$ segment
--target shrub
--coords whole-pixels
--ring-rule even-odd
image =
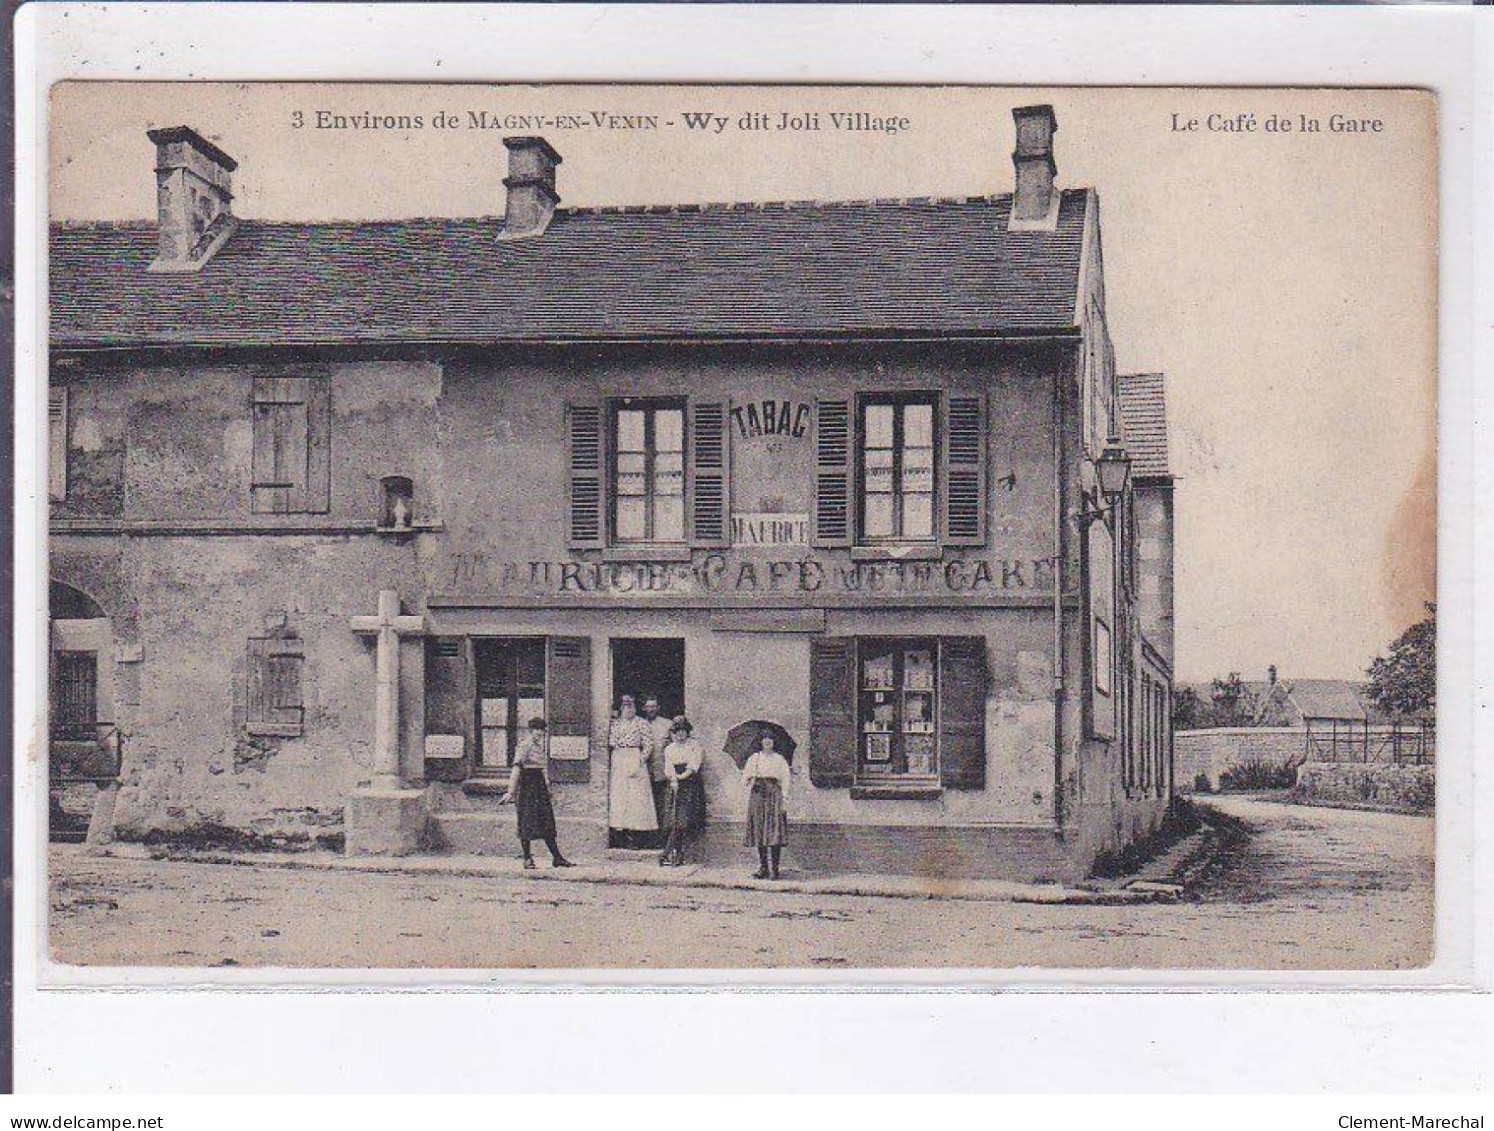
[[[1232,767],[1220,773],[1220,791],[1235,791],[1289,789],[1296,785],[1296,769],[1294,765],[1255,759]]]

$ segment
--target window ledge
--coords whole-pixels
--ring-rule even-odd
[[[850,796],[852,800],[937,800],[943,797],[944,790],[942,786],[907,785],[885,784],[856,784],[851,787]]]
[[[850,553],[853,561],[928,561],[941,560],[944,551],[939,544],[913,544],[863,545],[852,546]]]
[[[254,737],[302,737],[304,727],[300,724],[248,723],[244,726],[247,734]]]
[[[602,550],[601,560],[605,562],[686,562],[691,561],[692,551],[690,546],[681,544],[671,544],[612,546]]]

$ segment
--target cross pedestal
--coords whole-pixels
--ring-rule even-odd
[[[376,685],[373,777],[368,787],[355,790],[345,811],[345,851],[351,855],[404,855],[420,850],[428,814],[423,790],[409,788],[401,773],[400,744],[400,638],[421,635],[426,629],[424,616],[401,614],[397,590],[380,590],[376,615],[351,617],[350,626],[355,633],[376,637]]]

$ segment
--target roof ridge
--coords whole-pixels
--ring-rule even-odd
[[[736,201],[558,206],[556,216],[647,214],[652,215],[698,214],[708,212],[732,212],[818,210],[893,207],[938,207],[956,205],[998,204],[1009,201],[1013,194],[1009,192],[970,194],[959,193],[886,197],[833,199],[789,199],[758,201]],[[401,217],[308,219],[238,217],[240,223],[254,227],[362,227],[416,224],[504,223],[502,215],[480,214],[469,216],[432,215]],[[123,220],[67,219],[51,221],[50,227],[73,229],[155,227],[153,218],[132,218]],[[1088,192],[1088,188],[1067,188],[1060,191],[1064,197],[1073,197]]]

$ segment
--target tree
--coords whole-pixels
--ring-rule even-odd
[[[1368,669],[1369,683],[1367,694],[1373,704],[1387,714],[1398,716],[1432,716],[1435,710],[1436,684],[1436,644],[1435,603],[1426,603],[1427,616],[1407,629],[1390,645],[1388,656],[1377,656]]]
[[[1173,698],[1172,723],[1175,730],[1187,730],[1206,729],[1212,726],[1212,712],[1193,687],[1186,686],[1175,689]]]
[[[1254,725],[1259,706],[1258,698],[1241,680],[1240,673],[1231,671],[1226,679],[1215,678],[1212,682],[1211,701],[1215,727],[1246,727]]]
[[[1185,730],[1255,726],[1259,705],[1259,698],[1242,680],[1238,672],[1231,672],[1226,678],[1213,678],[1207,700],[1195,688],[1183,686],[1175,691],[1172,716],[1174,729]]]

